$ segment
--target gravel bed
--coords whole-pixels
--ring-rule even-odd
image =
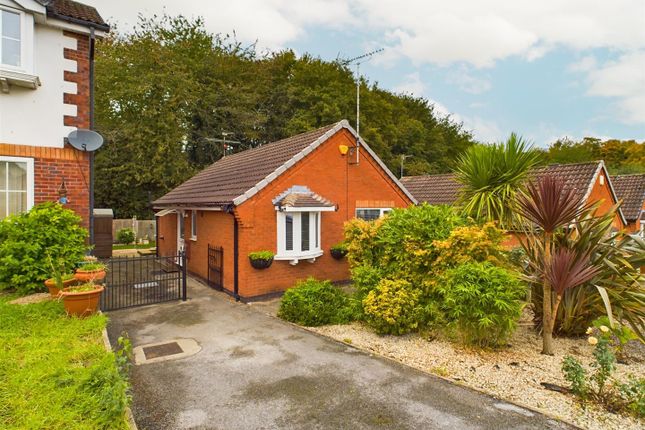
[[[628,416],[616,415],[594,405],[587,405],[585,409],[572,396],[544,389],[539,383],[544,382],[566,386],[561,370],[562,359],[567,355],[575,356],[587,366],[591,360],[593,347],[583,339],[555,338],[556,356],[540,355],[541,339],[527,321],[522,323],[511,339],[509,347],[502,350],[492,351],[466,348],[442,339],[427,340],[418,335],[394,336],[379,336],[360,323],[309,328],[315,332],[352,345],[360,349],[390,358],[405,364],[446,378],[506,400],[538,410],[550,416],[564,420],[586,429],[645,429],[645,423]],[[618,364],[615,375],[621,379],[630,374],[645,376],[645,358],[641,344],[630,347],[628,364]]]

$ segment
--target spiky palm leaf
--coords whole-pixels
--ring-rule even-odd
[[[470,148],[459,160],[456,171],[457,179],[463,186],[460,198],[460,204],[465,214],[481,221],[499,221],[501,225],[507,228],[511,227],[516,220],[516,212],[512,209],[516,193],[524,187],[529,171],[540,163],[540,153],[534,149],[530,143],[513,133],[506,142],[493,145],[477,145]]]

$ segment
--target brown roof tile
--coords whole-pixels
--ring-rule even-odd
[[[616,192],[618,199],[623,200],[622,209],[626,219],[631,222],[637,220],[640,216],[643,205],[645,201],[645,174],[635,174],[631,175],[613,176],[612,183]]]
[[[341,123],[337,123],[311,131],[225,157],[200,172],[153,203],[154,207],[174,206],[221,206],[229,204],[252,188],[314,142]]]
[[[423,201],[433,204],[453,204],[457,202],[462,185],[456,179],[456,174],[440,174],[409,177],[405,177],[400,180],[419,202]],[[576,197],[582,198],[586,195],[600,166],[600,161],[574,164],[559,164],[541,167],[534,170],[531,175],[534,178],[549,174],[563,180],[565,184],[565,189],[574,189]]]
[[[71,19],[80,21],[79,24],[87,23],[88,24],[93,24],[97,27],[105,30],[109,29],[109,27],[102,18],[98,12],[94,7],[70,0],[51,0],[47,1],[41,1],[46,7],[48,15],[56,17],[71,18]]]
[[[400,181],[419,202],[425,202],[435,205],[445,204],[450,205],[454,204],[458,199],[461,188],[461,184],[457,182],[455,173],[444,174],[403,177]]]
[[[335,204],[319,195],[314,193],[307,186],[294,186],[289,189],[276,198],[273,202],[275,205],[283,207],[334,207]]]

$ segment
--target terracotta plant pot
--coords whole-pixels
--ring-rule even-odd
[[[272,265],[273,259],[253,259],[249,258],[252,267],[259,270],[268,268]]]
[[[104,287],[97,285],[94,290],[77,292],[75,291],[70,291],[70,287],[64,289],[60,294],[63,300],[65,309],[68,315],[81,317],[93,314],[97,311],[101,294],[104,291]]]
[[[340,260],[344,258],[347,253],[347,250],[337,249],[332,248],[330,251],[331,254],[334,259]]]
[[[76,280],[82,283],[97,282],[102,281],[106,277],[106,273],[105,269],[100,269],[96,270],[86,271],[79,267],[74,275]]]
[[[47,288],[52,298],[56,298],[59,296],[60,292],[59,288],[56,285],[55,279],[51,278],[45,281],[44,283]],[[71,278],[63,281],[63,288],[69,287],[74,285],[78,282],[76,278]]]

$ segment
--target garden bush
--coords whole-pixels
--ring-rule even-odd
[[[414,289],[408,281],[384,279],[378,283],[376,288],[368,293],[363,300],[363,310],[367,324],[380,334],[390,334],[399,335],[407,333],[418,328],[423,318],[423,311],[419,301],[420,293],[418,289]]]
[[[132,229],[128,228],[122,228],[124,229],[120,229],[117,233],[117,241],[121,244],[131,244],[135,241],[136,237],[135,233]]]
[[[446,314],[460,339],[466,343],[486,347],[496,347],[504,344],[515,328],[523,307],[523,300],[526,294],[526,288],[514,273],[506,269],[495,266],[489,262],[469,262],[447,271],[438,290],[443,297],[443,304]]]
[[[317,326],[331,324],[344,324],[353,320],[356,310],[356,306],[351,298],[340,289],[327,280],[321,281],[310,277],[306,280],[298,282],[295,287],[287,290],[283,295],[278,313],[279,318],[304,326]]]
[[[34,206],[30,211],[0,220],[0,289],[12,289],[23,295],[38,291],[44,291],[43,281],[51,276],[50,256],[55,262],[65,272],[71,272],[75,265],[83,256],[88,249],[86,244],[87,232],[80,224],[81,218],[72,211],[56,203],[49,202]]]
[[[356,294],[361,300],[371,291],[375,289],[380,281],[383,277],[382,271],[376,267],[366,264],[351,268],[351,276],[356,293]]]

